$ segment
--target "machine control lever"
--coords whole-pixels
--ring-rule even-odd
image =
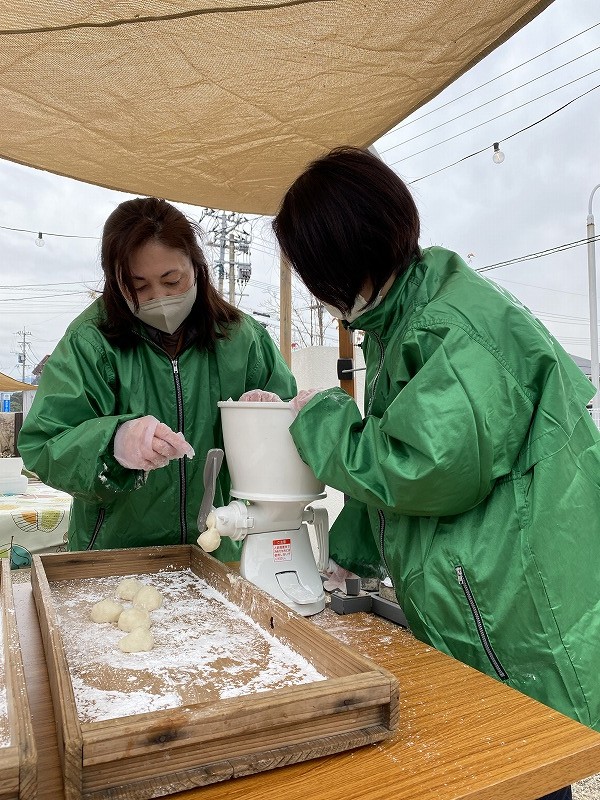
[[[217,477],[223,461],[224,455],[224,451],[219,448],[213,448],[208,451],[205,463],[203,476],[204,488],[204,492],[199,511],[197,522],[198,530],[202,533],[206,528],[206,521],[209,514],[213,508],[213,503],[215,494]]]

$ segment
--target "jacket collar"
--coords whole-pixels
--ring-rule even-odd
[[[347,326],[349,330],[361,330],[376,333],[384,338],[389,330],[394,327],[398,320],[404,316],[408,308],[412,306],[412,300],[417,288],[423,278],[417,274],[419,261],[415,258],[409,265],[405,272],[398,276],[379,305],[371,310],[368,310]]]
[[[403,327],[407,325],[415,312],[424,307],[439,291],[442,286],[456,270],[466,269],[471,272],[458,255],[441,247],[431,247],[421,251],[420,256],[415,257],[404,273],[397,278],[379,306],[364,313],[347,327],[351,330],[361,330],[377,334],[384,340],[397,331],[400,321]]]

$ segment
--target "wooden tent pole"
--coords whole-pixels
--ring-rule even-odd
[[[350,359],[354,363],[353,333],[344,327],[340,322],[338,326],[339,354],[339,359]],[[354,372],[346,373],[347,377],[340,379],[340,387],[348,393],[351,397],[355,398],[355,383]]]
[[[283,254],[284,253],[280,253],[280,350],[287,365],[291,368],[291,330],[292,308],[291,275],[291,270]]]

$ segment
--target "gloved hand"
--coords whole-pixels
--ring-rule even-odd
[[[123,466],[130,469],[140,469],[146,471],[166,466],[172,458],[180,458],[186,455],[192,459],[194,455],[194,450],[186,441],[182,433],[176,433],[151,415],[127,421],[118,427],[114,440],[114,457]]]
[[[290,406],[297,415],[302,408],[318,393],[325,390],[322,388],[316,388],[318,389],[301,390],[289,403]]]
[[[359,576],[343,568],[331,559],[330,558],[327,569],[325,572],[327,579],[323,584],[323,588],[327,591],[331,592],[337,589],[339,589],[345,592],[346,590],[345,578],[358,578]]]
[[[243,393],[239,399],[240,401],[253,402],[281,402],[281,398],[277,394],[259,389],[254,389]]]

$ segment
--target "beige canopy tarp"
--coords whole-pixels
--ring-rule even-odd
[[[9,0],[0,11],[0,157],[108,187],[190,203],[247,212],[273,213],[285,188],[307,161],[339,144],[368,145],[433,96],[549,4],[550,0],[408,0],[399,3],[364,0],[293,0],[285,2],[214,0],[209,4],[187,0],[109,0],[105,2]]]
[[[33,385],[22,382],[0,372],[0,392],[32,391],[37,390],[37,385]]]

